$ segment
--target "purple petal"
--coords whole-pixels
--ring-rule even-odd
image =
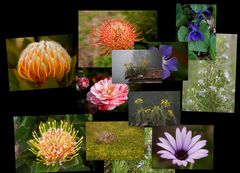
[[[201,138],[201,135],[196,135],[198,136],[193,137],[189,146],[187,149],[187,150],[191,149],[194,144]]]
[[[177,128],[176,131],[176,139],[177,149],[180,150],[182,149],[183,144],[181,143],[183,143],[182,139],[182,135],[179,128]]]
[[[204,154],[208,154],[209,152],[209,151],[205,149],[202,149],[198,150],[194,153],[191,154],[195,154],[196,152],[199,153]]]
[[[209,10],[205,10],[204,12],[203,10],[203,13],[206,17],[210,17],[211,16],[211,12]]]
[[[202,140],[202,141],[197,142],[188,152],[189,155],[196,152],[197,151],[206,145],[207,141],[206,140]]]
[[[168,151],[169,151],[173,154],[175,154],[175,150],[170,146],[172,145],[167,145],[163,143],[157,143],[157,145],[167,150]]]
[[[197,27],[193,24],[191,22],[188,26],[188,28],[194,31],[196,28]]]
[[[204,157],[207,157],[208,155],[209,154],[199,153],[195,153],[191,155],[190,154],[189,159],[200,159]]]
[[[195,162],[194,159],[190,158],[188,158],[185,160],[191,163],[194,163]]]
[[[175,165],[182,166],[182,165],[185,166],[187,165],[187,161],[183,160],[176,160],[176,159],[171,162]]]
[[[174,155],[168,151],[164,150],[161,150],[157,152],[157,154],[161,154],[160,157],[167,159],[176,159],[175,155]]]
[[[169,141],[164,138],[160,137],[159,139],[162,143],[170,146],[175,150],[174,147],[172,147]]]
[[[162,79],[165,79],[169,77],[170,75],[170,71],[166,68],[164,64],[162,64]]]
[[[178,71],[178,61],[176,57],[172,57],[174,58],[171,58],[167,60],[163,60],[163,62],[166,68],[170,71]]]
[[[181,130],[182,136],[182,138],[183,144],[186,136],[186,127],[183,127],[182,132]]]
[[[184,141],[183,145],[183,149],[186,150],[187,150],[191,142],[192,132],[190,131],[189,130]]]
[[[192,39],[191,36],[193,32],[192,30],[188,35],[188,42],[191,42]]]
[[[164,133],[172,147],[173,147],[174,150],[177,150],[176,142],[172,135],[166,132]]]
[[[161,51],[162,55],[164,59],[169,57],[170,55],[171,57],[172,51],[172,46],[170,45],[160,45],[160,47],[159,47]]]

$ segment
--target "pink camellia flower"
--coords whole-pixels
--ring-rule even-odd
[[[77,81],[77,85],[78,85],[80,89],[86,89],[89,85],[89,79],[86,77],[80,77],[82,78],[78,78]]]
[[[93,85],[87,95],[87,100],[92,104],[96,106],[99,110],[104,111],[112,110],[118,106],[126,102],[128,98],[128,86],[125,84],[113,84],[112,82],[112,78],[106,78],[102,80],[101,80]]]

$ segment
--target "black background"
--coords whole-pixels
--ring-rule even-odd
[[[40,1],[20,2],[1,2],[0,7],[0,102],[0,160],[0,170],[10,173],[15,171],[14,150],[14,143],[13,116],[26,115],[42,115],[72,113],[77,113],[81,112],[76,105],[77,96],[74,88],[68,88],[32,91],[25,91],[9,92],[7,66],[6,48],[5,41],[6,38],[30,36],[37,35],[66,34],[70,33],[75,35],[76,39],[78,34],[78,10],[90,9],[107,10],[114,9],[118,10],[129,9],[149,9],[158,10],[159,16],[159,24],[158,29],[159,33],[159,41],[175,41],[175,15],[176,3],[206,3],[217,4],[217,33],[226,33],[239,34],[239,13],[237,1],[229,0],[222,1],[212,0],[188,0],[182,1],[178,0],[149,0],[145,1],[141,0],[114,0],[110,1],[102,0],[66,0],[61,2],[57,1]],[[235,114],[216,113],[182,112],[181,119],[182,124],[215,124],[214,147],[214,170],[177,170],[176,173],[185,172],[225,172],[230,173],[239,168],[239,157],[240,153],[239,130],[240,121],[239,108],[239,79],[240,63],[238,59],[237,64],[236,89]],[[182,82],[168,82],[161,85],[146,86],[146,90],[182,90]],[[127,120],[127,114],[122,114],[117,115],[105,114],[95,116],[94,120]],[[98,162],[96,172],[103,172],[103,162]]]

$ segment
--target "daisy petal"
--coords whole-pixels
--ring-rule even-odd
[[[186,150],[187,150],[191,142],[192,132],[190,131],[189,130],[185,138],[183,145],[183,149]]]
[[[201,137],[201,135],[196,135],[198,136],[193,137],[189,146],[187,149],[187,150],[191,149],[191,148]]]
[[[176,139],[177,149],[180,150],[182,149],[183,144],[181,143],[183,143],[182,139],[182,135],[179,128],[177,128],[176,131]]]
[[[186,161],[190,162],[191,163],[195,163],[194,159],[190,158],[186,159]]]
[[[169,145],[162,143],[157,143],[157,145],[167,150],[168,151],[169,151],[173,154],[175,154],[175,152],[173,148]]]
[[[187,134],[186,127],[183,127],[182,132],[181,130],[182,136],[182,141],[184,142],[186,135]]]
[[[197,152],[189,156],[189,159],[200,159],[208,156],[208,154],[197,153]]]
[[[174,150],[177,150],[176,142],[172,135],[166,132],[164,133],[166,137],[170,143]]]
[[[185,168],[187,165],[187,161],[183,160],[182,159],[181,163]]]
[[[197,142],[188,152],[189,156],[190,155],[193,153],[194,153],[200,149],[205,146],[207,141],[205,140],[204,140]]]

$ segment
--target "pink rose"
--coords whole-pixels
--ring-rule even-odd
[[[77,81],[77,85],[78,85],[80,89],[86,89],[89,85],[89,79],[86,77],[80,77],[82,78],[78,78]]]
[[[112,84],[112,78],[106,78],[102,80],[101,80],[93,85],[87,95],[87,100],[92,104],[96,106],[99,110],[104,111],[112,110],[118,106],[126,102],[128,98],[128,86],[125,84]]]

